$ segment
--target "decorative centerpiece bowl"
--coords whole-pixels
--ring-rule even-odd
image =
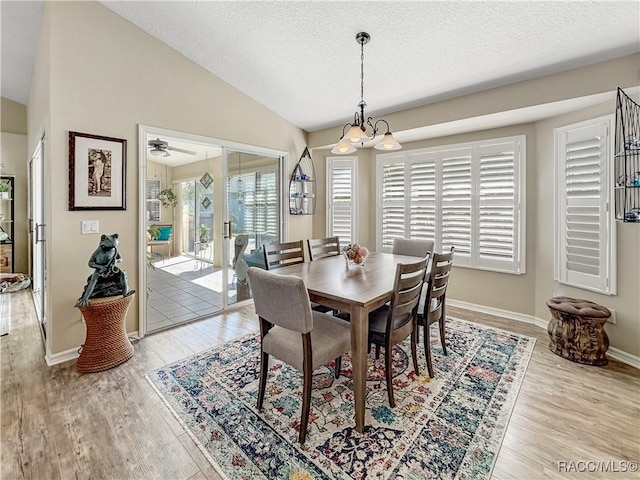
[[[368,249],[356,243],[354,243],[346,246],[341,250],[345,259],[345,263],[347,268],[352,266],[363,267],[365,263],[369,253]]]

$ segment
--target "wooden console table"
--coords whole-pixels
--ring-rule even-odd
[[[550,339],[549,347],[552,352],[562,357],[575,362],[597,366],[606,365],[608,361],[605,354],[609,346],[609,339],[603,327],[612,314],[608,309],[593,302],[565,297],[555,297],[546,301],[552,316],[547,328]]]

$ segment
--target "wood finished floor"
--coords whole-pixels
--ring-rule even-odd
[[[136,344],[134,357],[124,365],[108,371],[83,375],[76,372],[74,361],[48,368],[44,361],[44,351],[29,291],[12,293],[12,331],[0,339],[2,378],[1,479],[185,479],[196,480],[221,478],[144,378],[148,371],[257,329],[253,306],[149,336]],[[450,307],[449,315],[535,337],[537,342],[493,472],[493,479],[607,479],[640,478],[639,473],[579,473],[558,471],[558,461],[640,461],[640,371],[613,360],[605,367],[589,367],[566,361],[548,351],[546,331],[538,327]]]

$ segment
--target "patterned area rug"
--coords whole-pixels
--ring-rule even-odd
[[[389,408],[385,382],[383,356],[377,361],[370,354],[367,387],[365,430],[362,435],[355,431],[350,356],[343,356],[342,375],[336,381],[331,365],[315,370],[309,427],[305,446],[297,442],[301,411],[302,377],[298,371],[272,358],[262,415],[256,409],[259,369],[259,336],[251,335],[159,369],[149,374],[148,379],[223,477],[230,479],[416,479],[433,478],[484,479],[490,475],[536,339],[449,318],[447,322],[447,356],[443,356],[436,325],[432,326],[434,378],[428,379],[423,351],[418,357],[420,376],[413,371],[408,341],[398,346],[393,351],[395,408]]]

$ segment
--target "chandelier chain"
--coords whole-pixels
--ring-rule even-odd
[[[361,93],[361,103],[364,103],[364,51],[364,41],[361,41]]]

